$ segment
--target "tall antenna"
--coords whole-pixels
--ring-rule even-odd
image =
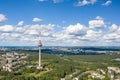
[[[41,32],[39,32],[39,37],[38,38],[39,40],[38,41],[39,53],[39,64],[37,68],[38,69],[42,69],[41,62],[41,51],[42,43],[40,39]]]

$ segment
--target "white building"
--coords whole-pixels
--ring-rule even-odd
[[[98,73],[93,73],[89,76],[92,77],[94,79],[95,78],[104,79],[106,77],[102,75],[101,75]]]

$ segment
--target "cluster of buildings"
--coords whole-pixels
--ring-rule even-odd
[[[75,76],[81,71],[77,70],[75,72],[69,75],[69,77],[70,79],[75,77]]]
[[[120,68],[118,67],[108,67],[108,74],[111,80],[120,80]]]
[[[20,69],[21,65],[25,65],[28,63],[24,60],[21,59],[25,59],[29,56],[28,55],[23,53],[19,54],[15,52],[10,52],[12,53],[7,53],[2,55],[0,58],[0,63],[2,67],[3,72],[4,71],[10,71],[8,72],[17,71]]]
[[[65,76],[65,78],[61,78],[61,80],[68,80],[66,79],[75,80],[81,80],[79,79],[85,76],[88,76],[86,77],[90,80],[98,79],[101,80],[105,80],[107,78],[111,80],[120,80],[120,68],[118,67],[109,67],[105,70],[101,69],[97,69],[96,71],[90,70],[84,72],[80,72],[80,70],[77,70],[71,74],[66,78]]]
[[[29,63],[24,60],[20,60],[22,59],[26,59],[28,56],[28,54],[24,54],[24,53],[19,54],[15,52],[10,52],[12,53],[7,53],[2,55],[1,57],[0,55],[0,63],[2,66],[2,70],[5,71],[10,71],[8,72],[16,71],[20,70],[20,67],[27,64],[27,63]],[[38,43],[39,51],[39,61],[38,59],[39,63],[39,65],[35,68],[39,69],[43,69],[42,65],[41,64],[41,51],[42,43],[40,39]],[[5,48],[0,48],[0,51],[4,51]],[[25,48],[25,50],[30,50],[26,48]],[[33,48],[34,51],[36,48]],[[31,66],[26,66],[29,67]],[[18,49],[19,51],[19,48]]]
[[[98,73],[93,73],[90,75],[88,76],[92,78],[92,79],[96,78],[101,79],[101,80],[105,78],[106,77]]]

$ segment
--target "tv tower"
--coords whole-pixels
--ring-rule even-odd
[[[39,39],[38,43],[39,51],[39,64],[37,68],[38,69],[42,69],[41,62],[41,53],[42,43],[40,39],[40,32],[39,35]]]

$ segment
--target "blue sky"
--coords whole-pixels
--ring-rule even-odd
[[[120,13],[120,9],[119,11],[120,5],[120,1],[118,0],[0,0],[0,45],[3,46],[9,45],[14,46],[12,45],[21,46],[29,46],[27,45],[33,46],[37,44],[38,38],[38,33],[41,32],[41,39],[44,45],[49,46],[51,45],[56,46],[114,46],[120,46],[120,22],[119,24],[120,19],[119,15]]]

